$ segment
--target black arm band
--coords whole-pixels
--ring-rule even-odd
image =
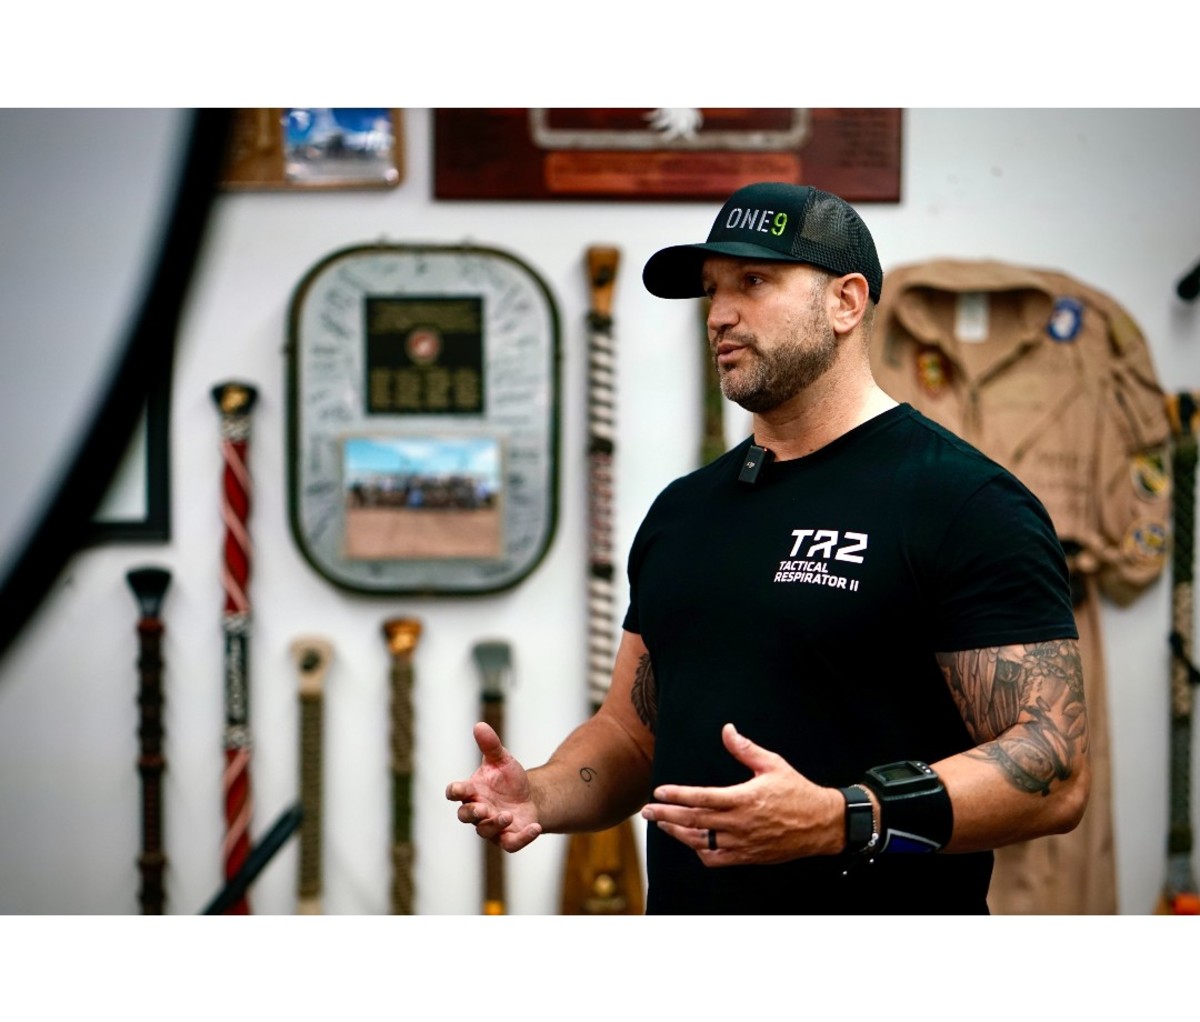
[[[881,853],[934,852],[948,844],[953,830],[953,810],[949,796],[937,774],[925,763],[918,761],[904,761],[870,769],[862,781],[879,797],[881,811]]]

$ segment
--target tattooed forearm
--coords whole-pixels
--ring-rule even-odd
[[[970,735],[980,744],[968,755],[995,763],[1017,789],[1048,795],[1053,782],[1068,779],[1089,747],[1082,672],[1077,644],[1074,640],[1058,640],[1041,643],[938,654],[937,660]]]
[[[655,680],[649,655],[644,653],[639,660],[631,693],[631,701],[640,719],[651,733],[655,733],[657,717],[657,697]]]

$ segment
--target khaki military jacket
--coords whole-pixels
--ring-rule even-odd
[[[1088,712],[1092,785],[1089,806],[1075,831],[998,848],[988,904],[996,914],[1117,912],[1107,685],[1098,595],[1102,594],[1124,605],[1157,578],[1165,566],[1170,509],[1167,446],[1170,430],[1164,398],[1143,335],[1127,313],[1111,297],[1062,273],[987,261],[938,260],[888,271],[870,345],[873,369],[882,389],[943,424],[1011,470],[1043,501],[1069,556]]]

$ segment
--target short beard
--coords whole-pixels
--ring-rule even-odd
[[[838,347],[836,334],[824,315],[824,310],[814,302],[804,323],[785,341],[768,354],[760,350],[754,337],[733,338],[746,345],[752,356],[749,365],[740,366],[736,371],[718,370],[722,392],[726,398],[753,413],[765,413],[773,410],[800,391],[810,386],[823,376],[835,363]]]

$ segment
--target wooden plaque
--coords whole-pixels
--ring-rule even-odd
[[[588,199],[721,201],[740,186],[765,180],[810,184],[835,193],[852,202],[896,202],[900,200],[901,109],[564,108],[457,108],[434,110],[434,192],[437,199],[583,200]]]

